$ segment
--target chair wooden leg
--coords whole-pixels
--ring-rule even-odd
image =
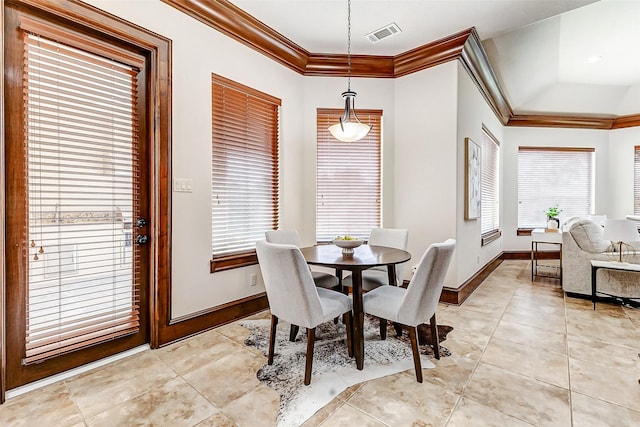
[[[347,343],[346,341],[348,351],[348,355],[350,358],[353,357],[352,334],[352,315],[351,311],[349,311],[343,314],[343,321],[346,327],[346,335]]]
[[[268,365],[271,365],[273,362],[276,333],[277,326],[278,322],[278,318],[274,315],[271,315],[271,320],[270,337],[269,341],[268,360]]]
[[[436,314],[434,313],[430,320],[431,334],[434,353],[434,355],[436,359],[440,359],[439,344],[439,338],[438,334],[436,318]]]
[[[381,340],[386,340],[387,330],[387,320],[385,319],[380,318],[379,321],[380,334]]]
[[[394,327],[396,334],[398,338],[402,337],[402,325],[396,322],[394,322]]]
[[[308,338],[307,348],[306,359],[304,385],[309,385],[311,380],[311,376],[313,355],[314,348],[315,334],[315,328],[310,328],[312,329],[307,328],[307,340]]]
[[[338,284],[332,288],[331,289],[337,292],[342,292],[342,275],[341,270],[336,269],[336,276],[338,279]],[[334,324],[337,324],[339,320],[339,316],[335,318],[334,319]]]
[[[299,330],[299,326],[291,324],[290,329],[290,334],[289,339],[292,343],[293,342],[295,341]]]
[[[418,342],[417,341],[417,327],[409,327],[409,333],[412,349],[417,382],[422,383],[423,381]]]

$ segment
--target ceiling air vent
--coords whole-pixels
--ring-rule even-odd
[[[402,31],[395,22],[393,22],[381,28],[370,33],[365,36],[371,43],[376,43],[384,39],[400,33]]]

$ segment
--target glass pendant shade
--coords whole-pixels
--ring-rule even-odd
[[[355,142],[365,137],[371,129],[371,126],[361,123],[355,114],[354,103],[355,97],[357,96],[356,92],[350,91],[349,90],[342,93],[342,96],[345,101],[345,109],[343,117],[340,118],[340,122],[329,127],[329,132],[337,139],[344,142]]]

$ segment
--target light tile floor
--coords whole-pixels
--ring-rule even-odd
[[[435,362],[436,369],[424,369],[425,383],[418,384],[412,370],[367,382],[348,389],[309,419],[304,426],[636,426],[640,425],[640,310],[602,303],[593,311],[590,301],[564,297],[557,280],[538,278],[532,284],[528,261],[504,261],[462,306],[439,305],[437,314],[439,323],[455,327],[443,343],[453,354]],[[0,407],[0,426],[114,426],[133,425],[186,426],[274,426],[279,396],[256,379],[256,370],[266,362],[262,354],[243,345],[247,330],[233,323],[159,350],[147,351],[101,368],[9,400]]]

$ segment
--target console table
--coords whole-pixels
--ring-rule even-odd
[[[592,297],[593,307],[595,311],[596,305],[596,294],[601,293],[605,295],[613,297],[617,297],[617,296],[603,292],[597,290],[597,285],[596,274],[597,270],[601,268],[613,270],[638,272],[640,274],[640,264],[624,263],[609,261],[591,260],[591,264],[592,268],[591,272],[592,278]],[[640,296],[636,297],[625,297],[631,299],[640,299]]]
[[[534,229],[531,233],[532,238],[531,247],[531,261],[532,265],[531,269],[531,279],[533,282],[535,276],[559,278],[562,282],[562,234],[560,230],[554,231],[547,231],[544,229]],[[539,246],[540,244],[545,245],[554,245],[559,247],[560,253],[560,265],[558,268],[558,276],[544,276],[538,273],[538,260]]]

